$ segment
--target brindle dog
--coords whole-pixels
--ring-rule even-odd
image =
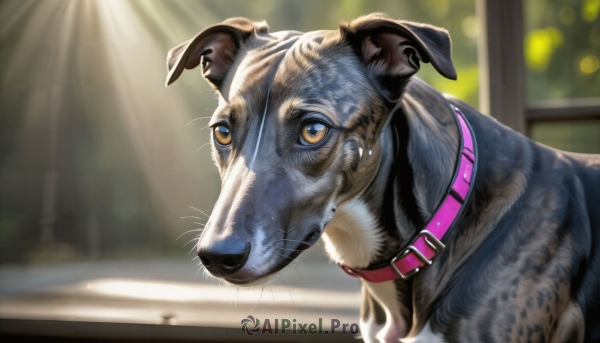
[[[412,239],[438,206],[453,175],[461,138],[449,102],[461,110],[476,135],[479,164],[471,195],[460,218],[442,240],[447,246],[432,263],[410,279],[375,283],[363,281],[361,329],[365,341],[458,342],[591,342],[600,341],[600,255],[595,248],[600,246],[600,156],[562,152],[533,142],[454,98],[444,96],[412,75],[427,61],[444,77],[456,79],[449,36],[446,30],[427,25],[393,19],[378,13],[341,24],[339,30],[308,32],[288,31],[269,33],[267,24],[236,17],[210,27],[169,52],[167,85],[175,81],[184,70],[200,66],[204,77],[217,91],[219,104],[209,125],[213,128],[213,155],[222,177],[222,191],[198,244],[198,255],[209,273],[237,285],[262,283],[322,237],[332,259],[354,268],[366,268],[377,262],[389,260]]]

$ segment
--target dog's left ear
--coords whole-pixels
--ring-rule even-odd
[[[237,53],[244,40],[254,33],[268,31],[268,26],[265,21],[257,23],[242,17],[234,17],[209,27],[204,30],[191,39],[180,44],[169,51],[167,58],[167,65],[168,73],[166,81],[166,86],[176,81],[185,69],[193,69],[200,65],[203,77],[214,87],[218,90],[233,63]]]
[[[451,41],[448,32],[444,29],[429,25],[392,19],[383,14],[375,13],[357,19],[349,23],[342,23],[339,28],[343,39],[351,44],[365,65],[370,75],[377,84],[380,92],[388,101],[395,102],[399,100],[405,81],[419,70],[421,61],[425,63],[430,62],[437,71],[446,78],[456,80],[457,76],[451,57]]]

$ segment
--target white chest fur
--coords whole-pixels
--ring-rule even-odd
[[[398,301],[397,292],[393,281],[389,281],[380,283],[371,283],[363,280],[364,291],[368,292],[371,297],[382,307],[386,317],[384,325],[377,325],[374,318],[362,318],[360,323],[361,331],[364,341],[368,343],[373,342],[399,342],[400,338],[405,336],[408,330],[406,322],[400,314],[400,305]],[[374,316],[374,311],[369,312]]]
[[[335,215],[328,225],[324,233],[323,237],[325,244],[325,249],[333,260],[355,268],[363,268],[369,265],[372,261],[376,253],[383,245],[383,235],[379,227],[377,218],[371,212],[366,204],[361,199],[352,199],[339,205]]]

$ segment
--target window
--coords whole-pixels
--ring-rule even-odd
[[[477,0],[478,13],[487,34],[482,35],[479,48],[480,77],[480,109],[520,132],[529,134],[533,139],[549,145],[576,152],[600,152],[600,145],[592,132],[600,132],[600,74],[597,63],[600,50],[595,38],[600,26],[598,16],[599,2],[595,0],[569,1],[555,0],[535,0],[523,2],[519,0],[497,1]]]

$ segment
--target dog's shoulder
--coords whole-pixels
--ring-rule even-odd
[[[586,326],[594,322],[589,309],[598,303],[597,296],[589,290],[598,289],[598,280],[587,264],[591,247],[590,226],[587,213],[583,209],[582,187],[577,186],[578,178],[567,175],[549,174],[532,176],[524,187],[523,192],[490,229],[471,256],[457,270],[444,297],[440,300],[432,320],[433,327],[440,328],[448,335],[458,335],[466,341],[479,341],[494,342],[499,337],[508,341],[516,341],[525,337],[535,340],[558,334],[552,324],[565,322],[567,327],[574,327],[577,332],[583,332],[581,322],[573,323],[567,319],[587,319]],[[471,234],[467,229],[462,236],[457,242],[463,242]],[[461,324],[452,318],[469,318]],[[497,332],[498,337],[488,336],[489,332]],[[574,311],[575,315],[563,315],[568,311]],[[585,275],[586,281],[580,279]]]
[[[472,323],[483,323],[487,317],[504,318],[499,322],[506,327],[505,336],[516,338],[513,334],[537,335],[536,328],[545,326],[538,319],[554,320],[563,313],[575,311],[577,315],[569,317],[585,320],[586,338],[599,336],[589,326],[600,321],[600,316],[589,310],[600,305],[600,297],[593,292],[600,288],[600,278],[595,271],[600,265],[600,254],[593,253],[600,245],[600,160],[599,156],[568,153],[539,144],[484,115],[460,100],[447,96],[448,102],[460,108],[474,130],[480,155],[480,165],[477,177],[475,210],[481,222],[490,208],[506,208],[498,216],[493,229],[487,234],[469,260],[461,269],[470,271],[468,277],[459,272],[452,291],[455,296],[447,297],[442,302],[457,302],[444,306],[475,315]],[[450,322],[451,313],[442,310],[435,315],[434,323]],[[477,275],[492,275],[508,281],[493,284],[489,279]],[[484,327],[473,324],[473,332],[487,332]],[[464,298],[473,300],[465,306]],[[536,319],[532,318],[532,313],[538,313]],[[517,322],[512,314],[518,314]]]

